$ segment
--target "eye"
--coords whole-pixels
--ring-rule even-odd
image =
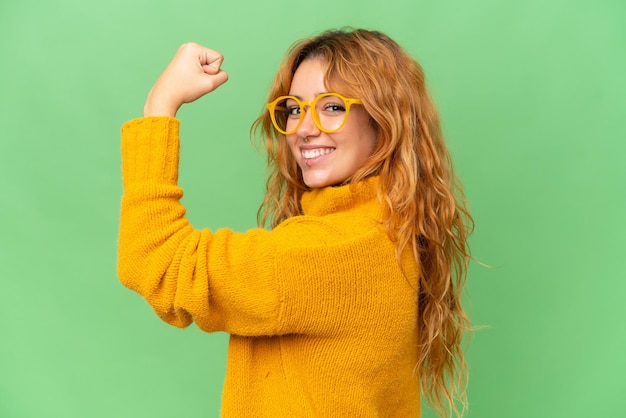
[[[286,118],[287,117],[291,119],[298,119],[300,118],[301,108],[300,104],[297,101],[292,99],[287,99],[289,100],[286,100],[284,105]]]
[[[296,105],[291,105],[293,106],[287,106],[286,110],[286,114],[291,117],[299,117],[301,110],[300,106]]]
[[[316,107],[318,111],[318,113],[322,113],[328,116],[335,116],[344,114],[346,111],[346,105],[343,99],[337,96],[333,95],[322,95],[318,100]]]
[[[342,103],[327,103],[329,104],[325,104],[323,109],[324,111],[333,113],[334,112],[345,112],[345,105]]]
[[[319,113],[329,116],[335,116],[344,115],[346,110],[345,106],[343,102],[327,102],[322,105]]]

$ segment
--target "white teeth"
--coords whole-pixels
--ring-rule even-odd
[[[327,154],[335,150],[333,149],[335,148],[317,148],[319,149],[306,150],[302,150],[302,154],[304,158],[309,159],[319,157],[319,156]]]

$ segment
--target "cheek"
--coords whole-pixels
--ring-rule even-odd
[[[378,142],[378,130],[374,125],[373,121],[368,117],[366,121],[363,122],[367,130],[367,140],[369,144],[369,153],[368,157],[373,153],[377,146]]]
[[[296,136],[288,136],[286,139],[287,146],[284,149],[286,154],[286,160],[291,162],[292,160],[295,164],[300,165],[300,150],[298,146],[298,140]]]
[[[358,145],[368,157],[372,153],[375,148],[377,141],[377,130],[373,125],[372,121],[369,115],[363,111],[358,112],[350,113],[350,118],[355,117],[352,121],[351,128],[352,136],[359,138]]]
[[[296,152],[297,148],[297,137],[294,135],[290,135],[288,136],[287,136],[285,140],[286,140],[288,147],[291,153],[293,154]]]
[[[369,138],[363,138],[363,140],[361,146],[361,151],[360,155],[362,162],[363,162],[369,158],[372,154],[375,147],[375,142],[373,141]]]
[[[377,135],[374,129],[369,128],[369,122],[366,120],[362,121],[364,127],[359,129],[358,132],[355,132],[355,137],[359,139],[353,144],[357,147],[359,156],[365,159],[369,157],[373,152],[376,147],[377,141]]]
[[[378,137],[377,132],[374,131],[373,130],[369,139],[370,145],[369,151],[369,155],[372,155],[377,146],[378,141]]]

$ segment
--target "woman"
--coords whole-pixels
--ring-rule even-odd
[[[231,334],[221,413],[227,417],[367,417],[371,416],[420,417],[420,391],[442,417],[458,413],[465,405],[465,363],[460,344],[469,322],[460,302],[469,254],[467,239],[471,222],[442,137],[435,107],[426,90],[422,68],[383,33],[363,30],[331,31],[296,43],[287,54],[270,89],[267,109],[252,126],[265,140],[270,171],[266,195],[259,214],[260,224],[272,227],[245,232],[194,230],[184,216],[181,189],[177,186],[179,121],[174,118],[179,107],[216,89],[227,80],[219,53],[195,44],[184,44],[150,91],[142,118],[126,123],[122,130],[124,189],[119,247],[119,277],[124,284],[144,296],[163,320],[180,328],[194,322],[206,332],[225,331]]]

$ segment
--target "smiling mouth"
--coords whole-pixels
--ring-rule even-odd
[[[317,149],[313,149],[301,150],[302,157],[307,160],[313,159],[321,156],[326,155],[334,151],[336,149],[334,148],[315,148]]]

